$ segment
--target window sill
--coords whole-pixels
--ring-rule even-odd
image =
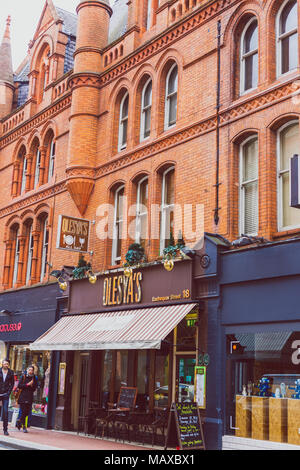
[[[274,239],[278,239],[290,236],[299,235],[300,235],[300,227],[296,228],[287,230],[284,230],[277,232],[274,233],[273,236]]]

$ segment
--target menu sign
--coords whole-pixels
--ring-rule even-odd
[[[168,427],[165,448],[166,450],[169,440],[169,435],[173,435],[172,421],[175,425],[177,432],[178,441],[180,449],[201,449],[205,450],[204,438],[201,419],[198,404],[190,402],[185,402],[183,403],[173,403],[170,411]]]
[[[60,215],[58,225],[57,244],[57,248],[60,249],[81,252],[87,252],[88,250],[89,235],[90,229],[90,221],[62,215]]]
[[[121,387],[120,390],[118,402],[118,407],[120,408],[124,408],[133,409],[135,405],[137,394],[137,388],[135,387]]]

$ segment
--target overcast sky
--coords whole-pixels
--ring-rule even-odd
[[[42,11],[46,0],[0,0],[0,41],[2,41],[3,35],[5,29],[6,19],[10,14],[11,18],[11,39],[12,47],[13,65],[14,71],[19,65],[26,56],[29,42],[33,37]],[[54,0],[53,3],[57,6],[71,12],[76,13],[76,6],[79,4],[80,0]]]

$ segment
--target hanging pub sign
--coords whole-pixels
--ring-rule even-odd
[[[88,220],[75,218],[70,216],[60,215],[58,223],[57,242],[57,247],[58,249],[74,251],[79,252],[88,252],[88,248],[90,227],[90,221]]]

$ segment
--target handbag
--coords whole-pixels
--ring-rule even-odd
[[[21,389],[17,388],[14,393],[16,401],[17,405],[18,403],[18,402],[20,395],[22,391]],[[24,381],[25,379],[25,374],[23,377]]]

